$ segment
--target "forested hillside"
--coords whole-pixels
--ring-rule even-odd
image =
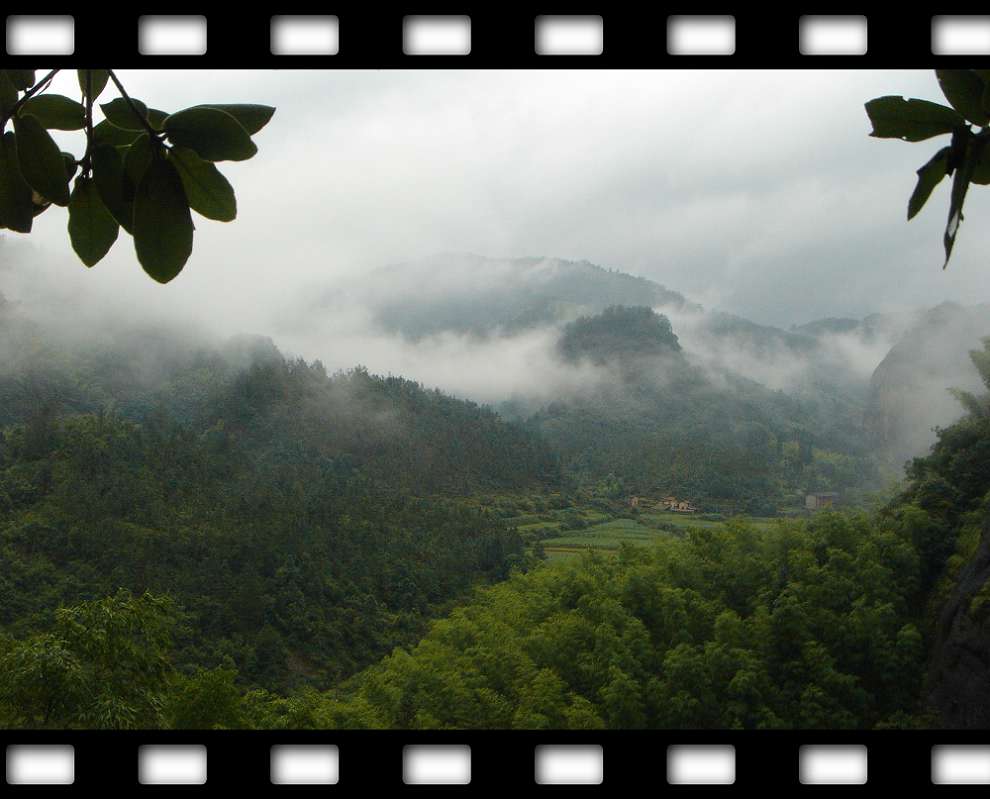
[[[302,680],[328,685],[416,635],[435,606],[463,593],[478,580],[501,579],[522,556],[520,539],[503,524],[448,500],[416,498],[378,489],[358,472],[315,457],[290,463],[254,453],[220,429],[198,434],[175,424],[150,420],[141,426],[109,415],[85,415],[42,426],[35,424],[5,430],[0,465],[0,625],[12,635],[47,629],[55,607],[114,594],[118,588],[169,594],[184,611],[175,654],[177,666],[232,663],[248,681],[286,688]]]
[[[240,338],[220,347],[194,346],[172,330],[130,330],[125,338],[75,344],[53,339],[37,326],[8,312],[4,318],[5,344],[22,347],[0,375],[0,627],[15,635],[46,628],[56,607],[112,594],[119,588],[170,594],[184,611],[175,653],[176,664],[233,664],[246,680],[284,688],[301,681],[328,685],[418,634],[429,614],[479,581],[502,579],[523,557],[521,540],[503,522],[466,506],[462,498],[481,490],[542,490],[560,479],[556,459],[536,437],[487,410],[399,378],[376,377],[360,369],[329,376],[320,364],[285,359],[269,340]]]
[[[984,385],[979,393],[960,393],[964,419],[940,431],[932,452],[909,465],[905,490],[875,513],[819,515],[806,522],[782,521],[769,530],[738,522],[721,531],[699,528],[646,549],[627,547],[614,559],[590,555],[579,563],[523,575],[480,593],[474,602],[435,625],[416,649],[398,652],[338,690],[310,703],[310,718],[316,725],[409,727],[624,728],[836,728],[941,727],[983,729],[987,723],[988,627],[990,602],[990,338],[970,354]]]
[[[80,339],[51,330],[16,311],[0,312],[0,323],[6,355],[0,375],[0,425],[110,410],[134,422],[162,418],[188,426],[196,433],[219,429],[245,446],[259,459],[295,462],[293,458],[332,460],[338,468],[357,467],[381,488],[419,493],[443,490],[464,493],[485,488],[527,487],[558,480],[556,459],[541,442],[515,424],[507,423],[491,410],[398,377],[372,375],[360,367],[329,375],[321,363],[284,357],[269,338],[242,335],[225,341],[196,336],[168,326],[120,325]]]
[[[411,652],[399,651],[314,707],[318,726],[498,728],[856,728],[912,724],[924,671],[924,645],[911,611],[918,587],[919,558],[903,522],[825,516],[807,524],[784,523],[776,530],[761,533],[740,523],[720,533],[696,531],[650,550],[626,548],[615,559],[590,556],[574,567],[539,570],[482,592],[474,602],[434,625],[429,635]]]
[[[254,690],[230,667],[189,671],[173,667],[178,611],[167,598],[124,593],[57,612],[50,632],[0,641],[4,677],[0,684],[0,716],[19,726],[144,725],[175,727],[400,728],[841,728],[928,727],[955,723],[958,703],[938,691],[955,668],[950,651],[968,644],[954,624],[947,632],[936,619],[978,547],[990,505],[988,397],[971,397],[969,416],[943,432],[932,455],[914,462],[906,490],[875,513],[818,515],[807,521],[781,521],[768,529],[737,520],[721,529],[690,528],[645,548],[624,547],[615,557],[590,554],[579,560],[516,573],[499,585],[479,589],[471,601],[437,622],[417,645],[400,649],[328,692]],[[985,587],[973,585],[970,569],[960,615],[977,622],[985,616]],[[983,690],[976,684],[966,688],[980,704]],[[113,715],[123,705],[133,716]],[[117,658],[106,658],[110,640]]]

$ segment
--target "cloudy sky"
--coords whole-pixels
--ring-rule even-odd
[[[967,303],[990,301],[990,190],[973,191],[951,267],[941,272],[941,237],[948,203],[946,182],[910,225],[904,214],[917,169],[941,144],[871,140],[863,102],[886,93],[942,100],[932,72],[616,71],[479,72],[393,71],[151,72],[124,70],[118,74],[132,95],[168,112],[203,102],[258,102],[278,106],[272,122],[256,138],[261,152],[250,162],[220,165],[237,190],[239,218],[229,225],[198,219],[194,253],[183,274],[163,289],[142,275],[126,238],[85,278],[89,291],[124,296],[139,307],[178,308],[226,328],[266,332],[266,321],[311,292],[386,264],[455,250],[497,257],[553,256],[595,263],[652,278],[706,305],[777,325],[934,304],[947,298]],[[66,250],[65,212],[57,208],[38,219],[32,243],[50,254]],[[74,74],[61,75],[53,90],[77,95]]]

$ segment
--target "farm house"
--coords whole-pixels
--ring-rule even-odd
[[[695,506],[689,501],[681,500],[672,497],[665,500],[666,509],[670,511],[682,513],[692,513],[696,512],[700,509]]]
[[[816,510],[830,508],[837,504],[839,499],[839,493],[827,492],[825,493],[810,493],[806,495],[805,506],[807,510]]]

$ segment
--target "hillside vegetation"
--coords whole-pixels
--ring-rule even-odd
[[[70,326],[39,322],[14,302],[0,304],[0,723],[10,727],[821,728],[917,727],[957,722],[961,713],[946,704],[964,674],[977,687],[985,675],[978,663],[960,671],[961,651],[982,659],[990,569],[984,569],[990,481],[990,402],[982,389],[956,392],[964,418],[940,430],[931,453],[912,462],[900,487],[882,500],[873,494],[888,473],[864,432],[865,381],[836,376],[822,350],[830,336],[851,334],[848,321],[832,320],[787,333],[726,316],[697,317],[700,312],[667,297],[670,315],[635,303],[576,309],[554,320],[552,364],[580,378],[576,388],[534,408],[524,401],[501,413],[400,377],[375,375],[360,367],[329,374],[320,362],[287,357],[266,337],[217,340],[164,325],[109,323],[92,337],[73,337]],[[713,337],[740,341],[736,357],[803,357],[809,371],[793,389],[775,388],[697,349]],[[801,500],[810,491],[840,491],[843,512],[808,514]],[[659,500],[667,494],[692,501],[699,512],[669,513]],[[990,342],[971,359],[990,390]]]
[[[49,627],[54,608],[116,593],[117,588],[172,595],[185,614],[177,635],[176,664],[232,664],[249,680],[286,688],[302,680],[326,686],[422,632],[424,619],[478,582],[503,578],[523,556],[521,540],[507,525],[458,499],[476,490],[538,489],[557,478],[555,459],[537,439],[492,412],[397,378],[378,378],[360,370],[328,377],[320,365],[284,360],[273,347],[263,353],[238,370],[236,358],[217,352],[184,353],[172,367],[143,384],[132,371],[110,369],[119,353],[105,352],[64,365],[9,374],[0,386],[9,398],[4,411],[19,418],[3,429],[0,444],[0,627],[15,635]],[[121,398],[113,410],[95,410],[108,395]]]

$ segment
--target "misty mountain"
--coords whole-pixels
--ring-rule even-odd
[[[280,312],[284,324],[276,326],[282,350],[308,352],[308,364],[326,356],[341,375],[370,357],[369,374],[400,375],[416,384],[439,387],[451,402],[456,397],[497,408],[501,415],[547,439],[587,482],[617,472],[641,476],[659,491],[667,481],[707,496],[722,492],[702,474],[715,471],[726,446],[741,453],[774,449],[774,464],[756,492],[761,498],[811,488],[834,488],[861,478],[864,441],[893,465],[905,454],[920,454],[930,441],[930,427],[957,417],[959,408],[943,389],[971,384],[938,366],[927,369],[936,399],[920,404],[912,416],[901,392],[904,381],[874,371],[924,314],[912,311],[815,320],[786,330],[704,307],[655,282],[583,262],[549,258],[496,259],[450,254],[385,267],[315,294],[316,299]],[[17,368],[18,394],[0,382],[1,417],[15,421],[17,402],[30,409],[54,392],[67,412],[87,412],[108,401],[130,418],[141,418],[154,403],[165,403],[179,419],[197,424],[236,374],[263,363],[277,370],[283,358],[273,341],[212,338],[194,330],[103,317],[71,293],[38,288],[20,268],[21,282],[9,281],[8,317],[27,295],[34,322],[5,337],[11,366],[28,361]],[[439,473],[455,474],[453,454],[433,454],[433,443],[428,433],[395,449],[424,455],[412,473],[427,474],[433,457],[446,464]],[[360,437],[343,436],[327,449],[342,453],[361,445],[370,453],[389,425],[369,421]],[[966,372],[965,353],[979,341],[974,331],[957,326],[943,331],[958,368]],[[610,455],[596,454],[589,433],[596,423],[622,444],[622,465]],[[652,367],[619,374],[638,347],[657,356]],[[711,447],[706,467],[671,467],[677,459],[696,458],[702,442]],[[86,347],[77,346],[73,331],[80,313],[87,326]],[[68,346],[46,351],[39,343],[55,331]],[[371,392],[368,420],[389,418]],[[533,457],[534,473],[547,474],[542,455]],[[387,377],[377,386],[387,393],[400,378]],[[665,348],[678,356],[658,370]],[[561,420],[562,408],[585,421]],[[626,308],[622,315],[608,318],[609,308]],[[243,389],[256,391],[242,374]],[[536,451],[518,441],[520,452]],[[729,496],[748,492],[736,486]],[[881,400],[886,385],[891,401]]]
[[[607,308],[600,314],[589,317],[582,317],[567,325],[558,343],[558,350],[565,360],[575,363],[585,359],[597,365],[635,362],[645,358],[676,358],[682,351],[668,319],[647,307],[626,307],[618,305]]]
[[[479,341],[498,343],[500,353],[516,350],[533,361],[531,335],[546,334],[545,353],[554,351],[563,326],[581,317],[593,316],[613,306],[654,308],[668,318],[687,356],[715,371],[733,373],[777,389],[794,391],[809,383],[813,394],[822,380],[865,395],[870,375],[897,335],[890,325],[867,320],[837,324],[824,321],[788,331],[721,311],[709,310],[655,281],[588,263],[551,258],[492,259],[475,255],[447,254],[377,269],[360,279],[337,286],[306,302],[304,311],[294,314],[286,329],[303,328],[309,334],[331,335],[334,320],[353,319],[358,311],[365,326],[363,344],[373,335],[396,338],[436,353],[434,361],[478,353],[481,360],[492,355],[492,348],[481,350]],[[551,364],[545,362],[531,369],[538,380],[547,380]],[[487,391],[485,401],[498,402],[507,398]],[[329,320],[326,328],[308,320],[322,316]],[[428,364],[412,363],[409,368],[429,369]],[[512,392],[523,394],[514,384]]]
[[[816,338],[823,335],[858,332],[861,328],[862,320],[851,318],[840,318],[830,317],[799,325],[794,325],[790,328],[792,332]]]
[[[342,304],[357,304],[368,309],[373,319],[383,330],[414,339],[446,332],[485,336],[496,334],[505,335],[574,319],[581,315],[597,313],[612,305],[641,305],[679,310],[699,309],[680,294],[650,280],[607,269],[585,261],[577,262],[551,258],[492,259],[470,254],[446,254],[380,268],[359,285],[337,288],[324,294],[317,305],[331,309]]]
[[[860,319],[830,317],[791,327],[791,332],[821,340],[838,335],[854,335],[865,343],[896,341],[902,337],[908,329],[917,324],[927,312],[924,308],[896,312],[874,313]]]
[[[922,454],[933,441],[932,428],[956,420],[962,411],[946,390],[949,386],[972,387],[977,379],[966,354],[990,328],[982,322],[987,309],[947,305],[938,309],[874,313],[862,318],[830,317],[783,329],[717,310],[707,310],[674,290],[653,281],[591,264],[550,258],[491,259],[473,255],[448,254],[378,270],[364,289],[346,294],[352,300],[369,303],[375,324],[387,333],[423,343],[437,336],[486,337],[510,346],[522,340],[523,331],[546,331],[546,352],[560,354],[576,344],[579,333],[570,324],[593,318],[614,306],[653,308],[662,314],[684,358],[703,371],[712,383],[731,386],[755,384],[770,392],[781,391],[812,415],[810,436],[832,441],[868,434],[879,455],[898,468],[905,457]],[[487,397],[515,415],[545,411],[549,404],[582,395],[580,387],[549,358],[535,371],[529,392],[515,387],[511,396]],[[608,359],[608,322],[600,329],[587,328],[587,340],[598,338],[599,355],[582,359],[571,352],[562,363],[602,366]],[[578,380],[596,382],[586,370]],[[919,358],[916,370],[910,366],[911,358]]]
[[[648,308],[615,306],[593,317],[583,317],[565,326],[559,344],[560,358],[568,362],[590,361],[600,366],[595,378],[587,381],[582,391],[558,398],[528,418],[527,423],[560,453],[566,478],[588,485],[604,479],[613,482],[617,491],[654,496],[672,494],[690,496],[703,505],[766,513],[796,502],[795,496],[807,490],[853,490],[875,484],[877,474],[860,435],[860,416],[824,395],[808,402],[731,372],[717,373],[685,356],[667,318]]]
[[[582,261],[537,257],[498,259],[469,254],[449,253],[379,268],[358,284],[336,288],[323,294],[318,301],[320,307],[333,308],[345,304],[369,309],[373,322],[385,331],[415,340],[444,333],[509,337],[534,328],[559,327],[583,316],[593,316],[612,306],[647,307],[662,311],[680,327],[684,323],[698,340],[730,339],[758,358],[780,349],[806,355],[818,345],[815,336],[759,324],[737,315],[705,309],[682,294],[652,280]]]
[[[334,469],[357,473],[384,491],[468,493],[482,488],[501,489],[541,486],[557,481],[556,461],[545,445],[517,424],[503,420],[494,411],[395,376],[378,377],[359,367],[329,375],[322,364],[284,356],[269,337],[241,335],[224,341],[198,337],[176,327],[120,325],[86,338],[70,338],[8,305],[0,311],[0,426],[55,420],[76,415],[110,412],[136,423],[164,417],[201,435],[215,429],[238,441],[254,459],[331,464]]]

